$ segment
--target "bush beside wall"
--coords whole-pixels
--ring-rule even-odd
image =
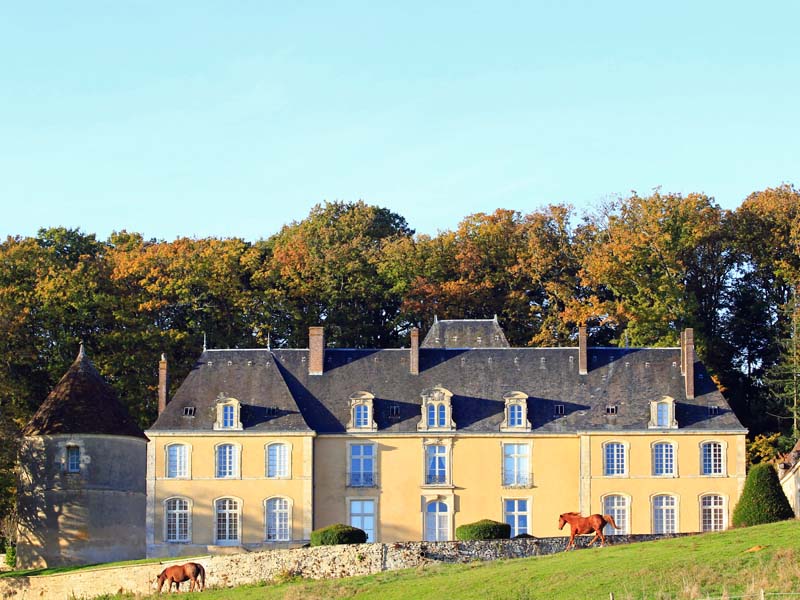
[[[460,526],[456,529],[456,538],[459,540],[479,540],[502,539],[510,539],[511,528],[509,524],[486,519],[480,521]]]
[[[367,535],[363,530],[350,526],[342,524],[336,524],[312,531],[310,541],[312,546],[343,544],[357,544],[366,543],[367,539]]]

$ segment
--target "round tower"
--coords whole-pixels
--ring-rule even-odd
[[[144,557],[146,450],[146,437],[86,355],[82,345],[77,358],[54,388],[26,427],[20,457],[20,475],[18,501],[19,516],[17,558],[19,569],[117,561]]]

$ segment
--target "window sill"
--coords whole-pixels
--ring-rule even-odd
[[[423,488],[448,489],[455,489],[454,485],[450,483],[424,483],[420,486]]]
[[[511,484],[502,484],[502,489],[531,489],[534,487],[532,482],[527,483]]]
[[[173,545],[192,544],[191,540],[164,540],[164,543]]]

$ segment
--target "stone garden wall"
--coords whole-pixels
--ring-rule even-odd
[[[454,563],[528,557],[564,551],[568,537],[485,541],[417,542],[328,546],[210,556],[191,559],[204,565],[207,573],[207,587],[230,587],[270,580],[291,575],[312,579],[337,578],[369,574],[441,562]],[[101,595],[128,592],[144,595],[153,592],[152,581],[165,566],[186,562],[186,558],[149,564],[90,569],[45,576],[0,578],[0,597],[16,600],[42,599],[63,600],[87,599]],[[608,536],[608,544],[616,544],[650,540],[677,536],[671,535]],[[579,547],[587,544],[589,538],[579,538]],[[188,590],[188,583],[183,583],[182,591]]]

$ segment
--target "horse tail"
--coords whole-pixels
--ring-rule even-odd
[[[620,528],[615,522],[612,516],[610,515],[603,515],[603,519],[608,523],[612,525],[615,529],[620,529]]]
[[[198,563],[199,571],[200,578],[202,583],[201,590],[202,591],[203,591],[205,587],[205,583],[206,573],[204,568],[203,565],[202,565]]]

